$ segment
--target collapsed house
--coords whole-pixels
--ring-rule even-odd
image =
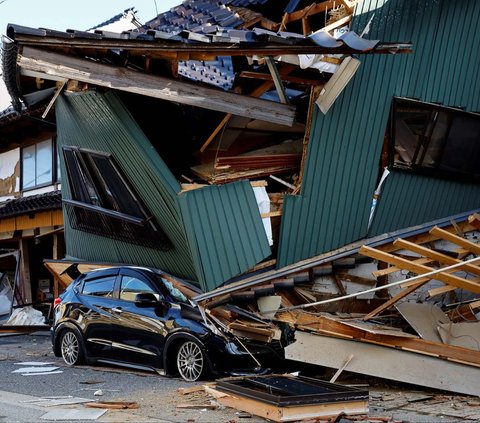
[[[260,312],[257,298],[281,297],[262,311],[280,325],[295,328],[296,341],[285,349],[288,358],[477,395],[478,348],[450,344],[440,333],[405,331],[404,317],[413,328],[412,311],[396,311],[390,321],[380,316],[376,326],[366,322],[401,301],[426,301],[424,281],[406,287],[401,293],[390,291],[391,299],[372,293],[365,299],[317,304],[346,296],[363,286],[381,288],[389,275],[406,279],[401,270],[420,275],[438,269],[433,279],[448,287],[439,306],[452,308],[475,299],[477,282],[468,275],[477,271],[475,263],[453,263],[477,253],[475,220],[467,221],[480,206],[478,178],[480,88],[475,78],[479,67],[474,43],[465,42],[476,35],[475,24],[480,5],[468,0],[461,7],[448,1],[415,3],[401,0],[319,3],[256,1],[203,2],[191,0],[157,17],[137,30],[124,33],[37,30],[10,25],[3,71],[12,97],[20,102],[33,78],[43,89],[57,88],[51,104],[55,109],[61,171],[67,262],[48,264],[59,276],[73,262],[86,262],[77,269],[90,268],[88,262],[125,263],[157,267],[186,279],[197,281],[204,293],[196,297],[211,323],[241,335],[273,340],[278,330],[244,315]],[[438,242],[440,230],[456,234],[450,245],[419,250],[425,242]],[[464,265],[468,276],[442,275],[441,266]],[[429,365],[431,379],[404,370]],[[433,230],[437,237],[415,242],[410,238]],[[460,371],[466,380],[455,385],[447,375]],[[377,269],[372,259],[395,267]],[[436,310],[439,325],[451,323]],[[295,311],[306,303],[313,314]],[[362,265],[359,275],[344,269]],[[469,232],[468,248],[459,241]],[[69,283],[68,273],[57,279]],[[390,252],[408,249],[397,257]]]

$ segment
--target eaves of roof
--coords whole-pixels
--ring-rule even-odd
[[[0,218],[5,218],[43,211],[58,209],[62,208],[62,199],[60,191],[54,191],[43,194],[41,194],[10,200],[0,206]]]

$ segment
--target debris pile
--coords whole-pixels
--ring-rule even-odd
[[[350,256],[309,267],[304,264],[304,269],[276,279],[273,271],[268,282],[249,281],[239,282],[196,297],[209,317],[220,316],[212,320],[231,332],[237,327],[235,318],[240,314],[248,313],[279,327],[286,324],[294,331],[295,340],[285,348],[286,357],[295,360],[405,382],[472,395],[480,395],[477,379],[480,363],[480,332],[479,311],[480,273],[479,214],[474,214],[466,221],[441,228],[437,226],[424,228],[412,236],[399,237],[392,241],[380,243],[375,246],[359,245]],[[273,328],[267,337],[265,329],[256,327],[253,338],[260,332],[266,342],[275,339]],[[266,309],[261,304],[266,299],[279,299],[276,303],[270,301]],[[235,333],[241,337],[250,337],[247,330]],[[426,374],[417,370],[426,366],[430,369]]]

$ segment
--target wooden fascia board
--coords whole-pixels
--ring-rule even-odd
[[[292,126],[295,118],[295,107],[283,104],[222,91],[161,77],[134,71],[129,69],[116,67],[88,60],[48,51],[26,47],[19,58],[18,65],[21,70],[40,72],[44,73],[48,77],[56,78],[60,77],[79,81],[91,84],[161,99],[178,103],[266,121],[285,125]]]
[[[31,36],[20,34],[14,38],[21,51],[27,48],[46,48],[50,51],[80,51],[84,53],[106,52],[110,50],[123,50],[133,55],[146,55],[150,57],[165,58],[175,60],[187,60],[193,56],[205,55],[209,57],[220,56],[251,56],[255,55],[266,56],[274,56],[294,54],[337,54],[348,55],[381,54],[394,53],[399,54],[412,52],[412,42],[382,42],[373,49],[366,51],[355,50],[345,45],[335,48],[322,47],[313,43],[306,45],[289,45],[268,43],[232,44],[210,43],[164,43],[152,41],[100,39],[96,40],[77,38],[68,39],[45,36]]]

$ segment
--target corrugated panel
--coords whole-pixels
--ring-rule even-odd
[[[356,75],[326,116],[315,111],[304,177],[300,196],[285,198],[277,266],[281,267],[331,250],[366,236],[371,203],[379,171],[378,163],[391,102],[394,96],[418,98],[424,101],[439,102],[449,106],[464,106],[467,110],[480,111],[480,57],[478,50],[480,39],[477,23],[480,17],[480,3],[474,0],[455,2],[444,0],[428,0],[420,2],[405,0],[366,0],[358,4],[353,29],[360,33],[375,12],[368,38],[386,41],[413,41],[414,54],[394,56],[388,55],[362,56],[362,64]]]
[[[180,186],[148,140],[125,108],[113,93],[103,95],[93,91],[64,95],[57,100],[56,112],[59,146],[72,145],[112,154],[121,169],[169,238],[173,245],[172,249],[166,252],[112,240],[91,234],[74,230],[65,222],[67,252],[68,256],[90,261],[98,261],[118,263],[130,263],[158,267],[180,276],[195,279],[196,273],[184,229],[176,194],[180,191]],[[72,199],[67,182],[62,187],[62,196],[66,199]],[[61,154],[62,175],[67,175]]]
[[[185,226],[194,254],[194,260],[197,268],[201,270],[200,278],[208,290],[213,289],[223,282],[243,272],[271,254],[270,249],[252,187],[248,181],[242,181],[220,186],[211,186],[183,193],[179,197],[185,221]]]
[[[382,193],[378,202],[369,236],[374,236],[395,230],[399,228],[414,226],[422,222],[432,221],[439,218],[456,214],[462,212],[480,208],[480,186],[476,185],[425,177],[421,178],[406,172],[393,171],[387,178],[382,189]]]

